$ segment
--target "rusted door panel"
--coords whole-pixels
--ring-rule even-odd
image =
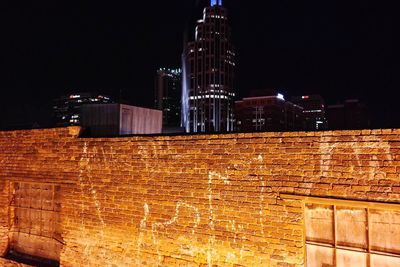
[[[61,207],[59,194],[60,190],[59,186],[49,184],[15,183],[14,186],[12,207],[14,212],[14,221],[10,236],[10,248],[15,251],[33,256],[59,261],[60,253],[62,248],[61,233],[59,218],[60,207]]]

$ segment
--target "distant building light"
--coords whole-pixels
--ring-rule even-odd
[[[284,95],[279,93],[277,94],[277,98],[284,101],[285,99],[284,100]]]
[[[211,6],[220,5],[222,5],[222,0],[211,0]]]
[[[304,110],[303,113],[318,113],[322,112],[322,110]]]

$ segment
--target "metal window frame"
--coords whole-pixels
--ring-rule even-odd
[[[390,257],[400,258],[400,254],[390,253],[371,250],[370,217],[370,210],[372,209],[376,210],[393,211],[400,212],[400,203],[388,203],[364,200],[353,200],[323,197],[316,197],[296,195],[286,194],[279,194],[280,198],[284,200],[298,200],[302,201],[303,219],[303,238],[304,250],[305,266],[307,266],[307,244],[334,248],[334,267],[337,263],[337,256],[336,249],[367,253],[367,261],[366,266],[371,266],[371,255],[391,256]],[[337,233],[337,220],[336,207],[338,206],[343,207],[365,209],[366,211],[366,219],[367,225],[366,234],[367,250],[356,248],[338,246],[336,237]],[[306,205],[309,204],[313,204],[331,206],[333,207],[333,231],[334,245],[312,242],[306,240],[306,232],[305,213]]]

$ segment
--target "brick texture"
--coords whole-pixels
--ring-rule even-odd
[[[15,262],[13,261],[0,258],[0,266],[5,267],[33,267],[33,266],[20,263]]]
[[[396,203],[400,203],[400,130],[335,131],[331,132],[262,133],[214,135],[137,137],[104,139],[91,139],[79,138],[79,127],[23,131],[0,132],[0,255],[7,250],[14,217],[9,207],[13,197],[12,185],[19,182],[56,184],[59,189],[60,215],[60,240],[63,244],[60,259],[61,266],[303,266],[305,261],[303,205],[300,200],[280,198],[281,193],[286,194]]]

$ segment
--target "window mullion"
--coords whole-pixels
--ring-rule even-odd
[[[366,232],[367,230],[367,237],[366,235],[367,243],[367,253],[368,251],[367,258],[367,267],[370,267],[371,265],[371,252],[370,237],[371,239],[370,230],[370,220],[369,215],[370,209],[368,208],[366,208],[366,213],[367,227]]]
[[[333,208],[334,213],[333,218],[333,232],[334,250],[334,266],[337,266],[337,236],[336,238],[337,232],[337,216],[336,205],[334,205]]]

